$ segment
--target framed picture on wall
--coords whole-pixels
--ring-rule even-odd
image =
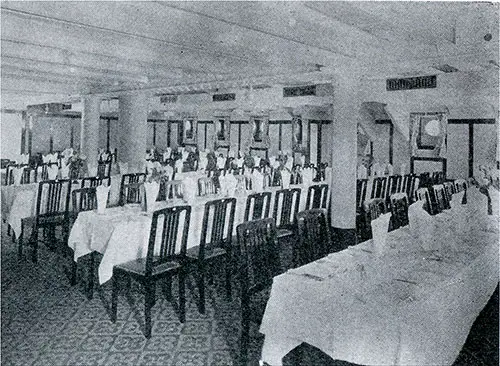
[[[229,116],[225,116],[221,117],[214,117],[215,135],[215,148],[228,148],[230,144],[230,121]]]
[[[182,143],[185,145],[196,145],[197,143],[197,119],[192,117],[187,117],[189,118],[184,118],[182,125],[182,132],[183,130],[182,137],[183,135]]]
[[[250,147],[254,149],[268,149],[270,144],[269,133],[269,116],[252,116],[250,119],[250,125],[252,129],[252,142]]]
[[[445,146],[447,126],[447,117],[446,113],[438,112],[432,112],[428,113],[410,113],[410,132],[412,156],[432,156],[437,157],[444,156],[445,152]]]

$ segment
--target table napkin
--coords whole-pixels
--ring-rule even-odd
[[[432,250],[440,248],[439,241],[434,240],[435,228],[433,217],[423,208],[424,200],[420,201],[417,201],[408,208],[409,225],[412,236],[417,240],[421,247],[425,250]]]
[[[303,184],[307,186],[311,185],[313,181],[313,169],[311,168],[304,168],[301,173],[302,174]]]
[[[387,249],[387,237],[388,229],[391,213],[387,213],[382,215],[381,215],[376,219],[371,221],[371,224],[373,236],[373,250],[376,255],[382,255]]]
[[[164,162],[169,159],[170,159],[171,155],[171,148],[167,147],[163,154],[163,160]]]
[[[187,202],[190,202],[194,200],[196,196],[196,192],[198,191],[197,186],[197,180],[191,177],[186,177],[186,178],[182,180],[183,195],[183,199]]]
[[[176,173],[181,173],[183,169],[183,165],[184,165],[182,160],[180,159],[175,161],[175,169]]]
[[[252,174],[251,173],[252,185],[252,190],[258,192],[262,192],[264,188],[264,177],[256,168]]]
[[[67,179],[69,176],[69,164],[68,164],[63,160],[62,162],[61,160],[61,165],[60,174],[62,179]]]
[[[96,187],[97,207],[97,212],[101,214],[104,213],[107,205],[108,194],[110,189],[110,186],[108,186],[100,185]]]
[[[290,171],[292,171],[293,165],[293,159],[289,156],[287,156],[287,159],[285,163],[285,167]],[[303,162],[302,166],[304,164]]]
[[[47,167],[48,177],[49,180],[53,180],[56,179],[59,171],[59,169],[57,165],[52,165]]]
[[[21,182],[23,174],[25,167],[21,167],[19,168],[13,168],[12,172],[13,176],[14,184],[15,185],[17,186],[21,184]]]
[[[154,204],[156,201],[158,196],[159,190],[159,183],[152,181],[154,182],[148,182],[144,183],[144,187],[146,199],[146,210],[151,212],[154,208]]]
[[[217,156],[217,168],[220,169],[224,169],[225,167],[225,160],[224,158],[219,156],[218,158]]]
[[[282,183],[282,188],[284,189],[288,189],[290,186],[291,177],[291,173],[287,170],[283,170],[281,171]]]

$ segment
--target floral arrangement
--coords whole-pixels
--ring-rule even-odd
[[[74,154],[69,157],[68,161],[69,171],[69,175],[71,179],[74,179],[82,177],[85,175],[86,161],[86,157],[82,155],[81,156],[78,152],[74,151],[73,153]]]

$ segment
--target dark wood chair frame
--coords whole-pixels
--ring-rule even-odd
[[[146,338],[150,338],[152,325],[151,318],[151,310],[156,301],[155,297],[157,281],[165,279],[162,286],[167,298],[171,300],[171,283],[173,275],[177,275],[179,283],[179,314],[181,323],[185,322],[185,291],[186,261],[187,241],[191,212],[191,206],[176,206],[155,211],[153,214],[146,258],[142,258],[119,265],[113,267],[112,288],[111,321],[116,323],[118,301],[119,281],[126,278],[128,290],[130,286],[130,279],[134,279],[143,285],[145,294],[145,323],[144,334]],[[159,255],[155,255],[156,235],[160,217],[164,217]],[[181,241],[177,242],[177,234],[180,220],[183,213],[185,217]]]
[[[302,211],[297,214],[297,230],[299,239],[294,251],[294,265],[298,266],[306,264],[321,258],[333,251],[332,240],[329,227],[327,209],[311,209]]]
[[[246,202],[244,217],[244,221],[248,221],[260,219],[269,217],[271,202],[271,192],[261,192],[259,193],[255,193],[248,195]],[[253,201],[253,210],[251,218],[250,216],[250,209]]]
[[[317,185],[313,185],[309,186],[307,195],[306,204],[306,209],[313,209],[320,208],[327,209],[328,202],[329,188],[328,184],[321,184]]]

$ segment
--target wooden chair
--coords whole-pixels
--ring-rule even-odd
[[[120,205],[131,204],[141,204],[143,200],[143,188],[144,182],[137,182],[135,183],[130,183],[122,185],[121,189],[120,200]]]
[[[454,182],[448,181],[443,183],[444,188],[448,203],[452,200],[452,196],[455,192],[455,187],[453,183]]]
[[[363,218],[361,226],[360,224],[361,229],[360,236],[362,240],[366,240],[372,238],[372,234],[371,221],[375,220],[381,215],[387,213],[387,205],[385,200],[381,198],[375,198],[373,199],[365,200],[363,203]]]
[[[407,195],[409,202],[412,203],[416,200],[416,193],[420,186],[421,188],[420,179],[420,178],[415,175],[411,175],[410,178],[409,183],[406,190],[404,191]]]
[[[269,217],[271,201],[271,192],[262,192],[260,193],[255,193],[248,195],[246,202],[244,217],[244,221],[247,221],[261,219]]]
[[[214,182],[212,178],[207,177],[203,177],[198,179],[198,192],[199,196],[203,196],[216,193],[216,190]]]
[[[53,241],[56,238],[54,232],[57,227],[61,227],[64,237],[67,237],[69,230],[69,205],[71,189],[71,180],[52,180],[39,182],[38,188],[35,217],[22,218],[21,223],[21,230],[18,242],[18,255],[20,259],[23,254],[23,243],[25,228],[32,227],[29,244],[33,246],[32,260],[36,263],[38,250],[38,232],[40,228],[45,228],[49,230],[50,237]],[[64,245],[67,241],[67,238],[63,238]]]
[[[146,174],[144,173],[130,173],[128,174],[123,174],[122,176],[120,188],[119,205],[122,206],[127,203],[133,203],[140,202],[140,196],[139,191],[137,188],[137,184],[135,185],[132,183],[141,183],[145,182]]]
[[[435,214],[433,205],[432,204],[428,188],[419,188],[416,193],[416,200],[424,201],[423,207],[430,215],[434,215]]]
[[[275,220],[278,232],[278,238],[281,238],[293,235],[293,229],[297,213],[298,213],[300,200],[301,190],[300,188],[292,188],[288,189],[276,190],[273,208],[273,217]]]
[[[102,161],[98,162],[97,171],[97,177],[102,178],[110,177],[111,173],[111,167],[112,163],[111,160],[107,160],[109,161]]]
[[[328,184],[320,184],[318,185],[313,185],[309,186],[307,195],[306,204],[306,210],[318,208],[328,209],[328,194],[329,188]]]
[[[165,195],[166,199],[179,199],[183,198],[183,191],[182,180],[172,180],[165,182]]]
[[[302,211],[297,214],[298,242],[294,251],[294,264],[299,266],[314,261],[323,257],[330,253],[333,250],[326,209],[311,209],[309,210]]]
[[[236,202],[236,198],[225,198],[211,201],[205,204],[201,235],[199,246],[194,247],[187,249],[187,258],[197,264],[198,274],[197,280],[199,292],[199,300],[198,307],[200,313],[205,314],[205,276],[207,267],[219,260],[224,264],[226,293],[227,297],[231,298],[231,255],[232,239]]]
[[[448,209],[451,207],[449,204],[448,198],[443,185],[441,184],[437,184],[439,185],[433,185],[430,190],[430,194],[431,202],[432,203],[434,207],[434,212],[439,213],[446,209]]]
[[[409,225],[408,208],[409,204],[408,199],[405,193],[396,193],[391,195],[390,199],[391,203],[391,211],[392,213],[389,226],[389,231],[398,229],[398,228]]]
[[[238,247],[238,261],[241,295],[241,306],[242,310],[241,319],[240,356],[239,365],[247,365],[248,361],[248,349],[250,337],[250,323],[254,322],[260,325],[265,309],[267,297],[264,302],[262,296],[256,299],[256,295],[271,287],[273,278],[280,273],[281,269],[278,252],[276,227],[272,218],[244,222],[237,227]]]
[[[97,196],[95,187],[88,187],[84,188],[76,189],[71,192],[72,204],[70,219],[71,222],[70,227],[74,222],[81,211],[89,211],[97,209]],[[93,298],[93,288],[94,284],[93,279],[94,279],[93,275],[95,258],[95,252],[91,252],[88,268],[87,297],[89,300]],[[70,285],[72,286],[76,284],[76,279],[77,263],[74,261],[71,262]]]
[[[467,182],[464,180],[466,179],[457,179],[454,181],[455,189],[455,190],[457,193],[467,189]]]
[[[94,187],[101,186],[99,185],[104,185],[109,187],[111,184],[111,177],[101,177],[97,176],[95,177],[88,177],[82,178],[81,183],[81,188]]]
[[[363,203],[366,199],[368,180],[366,179],[358,179],[357,181],[356,194],[356,212],[359,212],[358,213],[362,211]]]
[[[181,322],[185,322],[185,273],[187,242],[191,212],[191,206],[177,206],[154,211],[152,219],[147,254],[146,258],[141,258],[114,266],[113,271],[111,320],[114,324],[117,318],[118,292],[121,279],[127,279],[127,285],[131,284],[129,279],[133,279],[143,284],[145,295],[145,323],[144,334],[146,338],[151,338],[151,310],[155,302],[156,281],[166,279],[163,287],[166,292],[167,298],[171,298],[171,280],[173,275],[177,274],[179,283],[179,305]],[[179,231],[182,235],[180,240],[178,240]]]

